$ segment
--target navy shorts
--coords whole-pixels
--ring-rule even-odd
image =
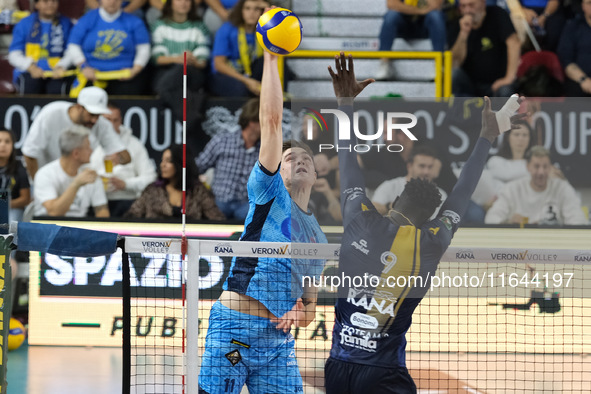
[[[389,368],[367,365],[346,362],[330,358],[326,361],[325,370],[325,380],[326,394],[356,394],[360,393],[383,394],[415,394],[417,390],[415,383],[405,367]]]

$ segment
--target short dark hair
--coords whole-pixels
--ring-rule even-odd
[[[283,153],[289,149],[294,148],[301,148],[305,150],[305,152],[313,158],[314,154],[310,147],[306,144],[300,141],[294,140],[283,141],[282,152]]]
[[[172,9],[172,0],[166,0],[162,10],[162,14],[161,19],[163,20],[167,20],[171,21],[173,12]],[[198,15],[196,2],[193,0],[191,0],[191,7],[188,13],[188,20],[193,21],[197,21],[201,20],[200,16]]]
[[[442,197],[435,183],[425,179],[411,178],[407,183],[399,198],[406,206],[415,208],[424,212],[427,218],[431,217],[437,208],[441,203]]]
[[[247,101],[242,107],[242,111],[240,115],[238,121],[239,126],[240,124],[241,129],[245,129],[251,121],[254,122],[259,122],[259,113],[260,101],[258,98],[254,98]]]
[[[432,157],[435,159],[438,159],[437,153],[435,149],[430,146],[426,145],[421,145],[417,146],[414,146],[411,151],[411,152],[407,161],[407,163],[413,163],[416,156],[421,155]]]
[[[499,148],[498,156],[508,159],[513,159],[513,154],[509,142],[509,135],[515,130],[511,129],[504,133],[501,145]],[[529,133],[529,139],[530,137],[529,143],[526,149],[526,152],[533,146],[534,142],[534,133],[532,128],[529,123],[525,120],[518,120],[513,122],[514,126],[515,125],[525,126]]]

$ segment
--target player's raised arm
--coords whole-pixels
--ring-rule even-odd
[[[260,108],[261,143],[259,157],[259,161],[262,166],[269,171],[274,172],[276,171],[281,161],[283,140],[282,133],[283,97],[282,88],[277,65],[277,57],[265,51],[264,56],[263,76],[261,81]]]
[[[342,51],[339,56],[335,56],[335,72],[329,65],[328,70],[331,76],[334,90],[339,105],[339,109],[347,114],[348,118],[353,120],[353,102],[355,97],[368,85],[375,80],[369,79],[359,82],[355,78],[353,59],[350,54],[347,58]],[[363,173],[359,165],[356,152],[345,149],[339,149],[338,153],[340,177],[341,199],[341,207],[343,214],[344,226],[351,217],[355,210],[350,211],[346,205],[351,201],[350,196],[355,195],[360,195],[365,193],[365,185],[363,177]],[[339,140],[339,146],[348,142]],[[361,208],[361,204],[354,204],[355,207]],[[355,138],[350,142],[355,143]]]
[[[472,194],[479,180],[488,157],[488,154],[492,143],[501,133],[506,131],[511,128],[516,127],[512,122],[524,118],[528,114],[520,114],[512,116],[516,108],[509,110],[510,105],[515,98],[510,98],[507,104],[499,112],[493,112],[491,108],[491,102],[488,97],[484,97],[485,104],[482,113],[482,126],[479,138],[469,158],[463,168],[459,178],[450,195],[445,202],[440,210],[441,214],[439,214],[444,216],[451,211],[459,216],[454,222],[456,230],[460,219],[464,214]]]

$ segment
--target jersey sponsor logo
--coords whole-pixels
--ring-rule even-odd
[[[359,197],[364,195],[364,193],[360,191],[356,191],[351,194],[347,196],[347,201],[351,201],[357,199]]]
[[[367,247],[367,241],[363,239],[362,238],[359,242],[355,241],[352,242],[351,245],[352,246],[359,251],[366,255],[370,254],[369,253],[369,249]]]
[[[348,297],[352,297],[355,298],[360,296],[367,295],[370,297],[374,297],[387,300],[393,302],[397,302],[397,297],[394,297],[390,291],[386,290],[382,290],[370,288],[357,288],[353,287],[349,289],[349,293]],[[382,278],[372,274],[368,274],[369,277],[374,277],[382,279]]]
[[[354,312],[350,318],[350,322],[354,325],[361,328],[370,329],[376,329],[378,326],[378,322],[376,318],[359,312]]]
[[[440,227],[435,227],[437,228],[429,228],[429,231],[433,233],[431,234],[437,235],[437,234],[440,229]]]
[[[371,335],[369,332],[351,327],[347,325],[343,325],[339,333],[340,337],[340,344],[352,347],[370,352],[375,352],[377,347],[377,340],[371,339]]]
[[[363,189],[358,187],[353,187],[355,188],[349,188],[343,191],[343,194],[347,195],[347,201],[351,201],[359,197],[364,195],[364,191]]]
[[[442,215],[445,217],[448,217],[454,224],[458,224],[459,223],[461,219],[459,214],[453,211],[449,210],[445,210]]]
[[[466,250],[461,250],[456,253],[456,258],[458,259],[467,260],[465,259],[474,260],[475,258],[472,250],[468,249],[464,249]]]
[[[374,310],[381,314],[386,314],[395,317],[394,308],[397,298],[393,301],[386,299],[378,299],[375,297],[368,297],[364,295],[358,299],[355,298],[357,292],[353,289],[349,289],[349,293],[348,295],[347,302],[364,309],[368,311]]]

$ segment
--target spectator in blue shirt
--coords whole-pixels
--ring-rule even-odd
[[[8,60],[14,68],[13,81],[20,94],[65,94],[64,78],[56,78],[62,74],[48,78],[44,77],[44,72],[53,70],[58,64],[64,54],[72,25],[71,21],[58,13],[59,0],[35,0],[35,12],[18,23],[13,30],[13,38],[9,50]]]
[[[136,16],[122,11],[122,0],[101,0],[100,8],[87,12],[78,22],[72,30],[68,43],[67,56],[75,65],[82,69],[75,83],[70,94],[73,98],[89,82],[104,89],[111,95],[136,95],[145,93],[148,85],[146,73],[142,72],[150,59],[150,35],[143,21]],[[120,80],[115,83],[107,83],[106,79],[101,80],[97,77],[96,72],[121,72]]]
[[[243,221],[246,217],[249,207],[247,188],[247,180],[259,156],[260,144],[259,99],[251,99],[243,106],[238,122],[241,128],[241,132],[223,132],[218,134],[208,143],[203,151],[195,161],[201,174],[211,168],[215,168],[212,189],[217,205],[227,218]]]
[[[565,70],[566,77],[565,84],[565,92],[567,96],[580,97],[591,97],[591,0],[583,0],[581,4],[582,10],[582,14],[578,14],[574,19],[568,22],[563,31],[557,51],[558,56]]]
[[[224,97],[233,96],[245,97],[253,95],[259,96],[260,90],[260,82],[262,75],[262,58],[263,50],[256,40],[255,31],[257,22],[267,3],[259,0],[240,0],[231,11],[228,22],[224,23],[216,33],[212,53],[212,76],[209,87],[210,91],[215,95]]]
[[[561,33],[564,27],[566,20],[564,13],[561,8],[560,0],[520,0],[521,5],[524,13],[525,18],[543,48],[551,51],[555,51],[559,41]]]

